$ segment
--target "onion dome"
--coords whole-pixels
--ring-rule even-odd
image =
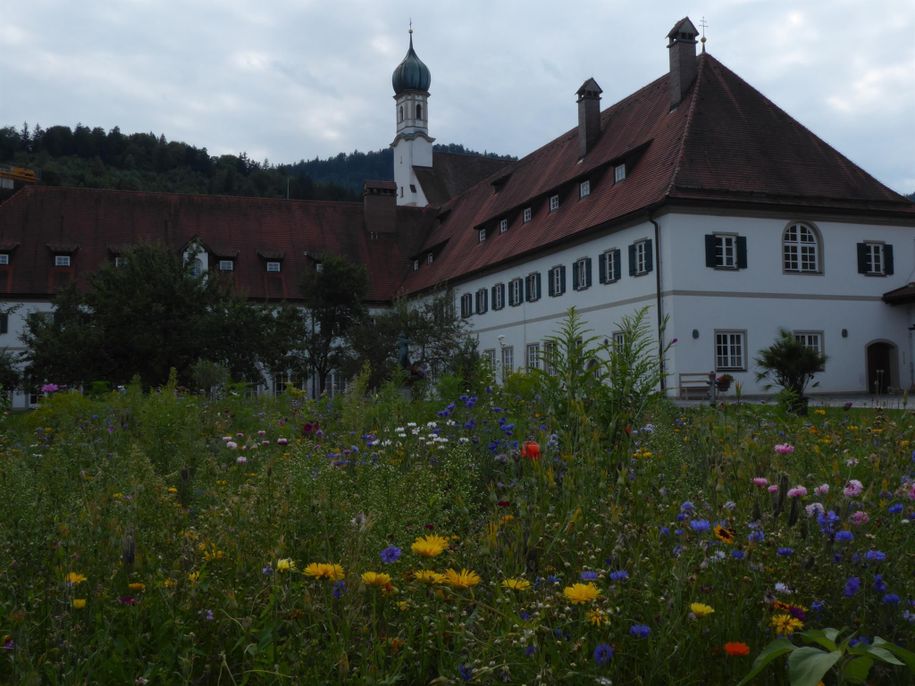
[[[405,57],[393,72],[392,79],[393,88],[396,96],[407,90],[427,92],[431,83],[431,74],[429,69],[418,57],[413,48],[411,31],[409,48]]]

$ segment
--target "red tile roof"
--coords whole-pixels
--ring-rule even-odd
[[[698,77],[676,109],[670,110],[668,74],[656,80],[601,113],[601,135],[592,150],[580,161],[577,127],[478,184],[443,206],[448,215],[431,230],[424,248],[445,244],[437,261],[408,275],[404,290],[415,292],[462,278],[551,247],[571,237],[622,221],[667,203],[722,203],[758,206],[767,204],[883,214],[915,221],[915,205],[884,186],[806,129],[710,55],[703,53],[699,59]],[[493,228],[501,217],[510,220],[508,233],[491,232],[485,243],[479,243],[476,228]],[[627,166],[627,179],[614,184],[612,167],[623,161]],[[577,181],[590,178],[591,195],[579,201]],[[560,194],[560,210],[549,213],[548,196]],[[522,224],[523,208],[532,207],[533,221]]]
[[[5,275],[0,275],[1,295],[47,297],[72,277],[83,283],[86,276],[129,246],[142,242],[160,243],[179,251],[197,237],[216,257],[237,259],[232,277],[239,291],[252,299],[298,299],[298,276],[310,265],[307,256],[329,251],[366,265],[370,274],[369,301],[389,301],[406,272],[407,259],[401,254],[396,234],[381,234],[371,241],[364,227],[363,203],[305,201],[135,192],[35,186],[23,189],[0,206],[0,245],[15,246]],[[64,245],[74,253],[69,271],[53,268],[53,256]],[[266,273],[266,258],[283,260],[281,273]]]

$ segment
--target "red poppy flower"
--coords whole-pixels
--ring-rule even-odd
[[[497,506],[503,508],[508,507],[512,504],[508,501],[504,500],[500,500],[499,502],[498,500]]]
[[[539,460],[540,456],[540,447],[538,443],[534,441],[527,441],[522,444],[521,451],[521,455],[523,458],[535,461]]]

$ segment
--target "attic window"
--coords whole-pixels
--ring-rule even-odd
[[[497,193],[502,190],[510,175],[507,174],[492,181],[491,184],[495,193]]]
[[[549,204],[550,212],[554,212],[558,210],[560,205],[560,199],[558,194],[556,194],[551,196],[549,200]]]
[[[434,260],[434,255],[432,252],[428,252],[426,260],[427,264],[433,264]]]
[[[523,211],[523,223],[527,223],[531,221],[532,217],[532,207],[526,207]]]
[[[409,184],[411,193],[416,193],[416,188],[415,184],[411,184],[413,183]]]
[[[114,257],[114,264],[115,268],[124,268],[127,264],[127,260],[126,256],[118,255]]]
[[[615,166],[614,169],[614,182],[617,183],[623,181],[626,177],[626,166],[625,162]]]
[[[268,272],[277,273],[281,272],[281,262],[276,260],[266,261],[266,271]]]
[[[580,183],[579,190],[579,197],[584,198],[590,195],[590,180],[586,179]]]
[[[323,263],[319,261],[315,261],[315,271],[319,273],[323,272]]]
[[[230,272],[234,271],[234,260],[230,259],[220,259],[218,262],[218,270],[225,272]]]
[[[56,254],[54,257],[54,267],[62,267],[66,268],[71,266],[71,256],[68,254]]]
[[[0,265],[8,265],[10,262],[10,257],[9,253],[0,253]]]
[[[420,260],[418,259],[413,259],[412,262],[412,270],[414,271],[418,271],[420,267]]]
[[[502,218],[499,222],[499,234],[507,232],[509,227],[507,218]]]
[[[480,243],[485,242],[485,241],[487,237],[486,233],[486,229],[484,228],[485,229],[480,229],[478,232],[478,242]]]

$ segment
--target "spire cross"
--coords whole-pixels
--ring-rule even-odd
[[[707,40],[705,34],[705,30],[708,25],[704,16],[703,16],[699,23],[701,28],[702,34],[700,41],[702,45],[702,52],[705,53],[705,44]]]
[[[413,32],[412,25],[412,18],[410,18],[409,23],[409,34],[413,35],[412,34]]]

